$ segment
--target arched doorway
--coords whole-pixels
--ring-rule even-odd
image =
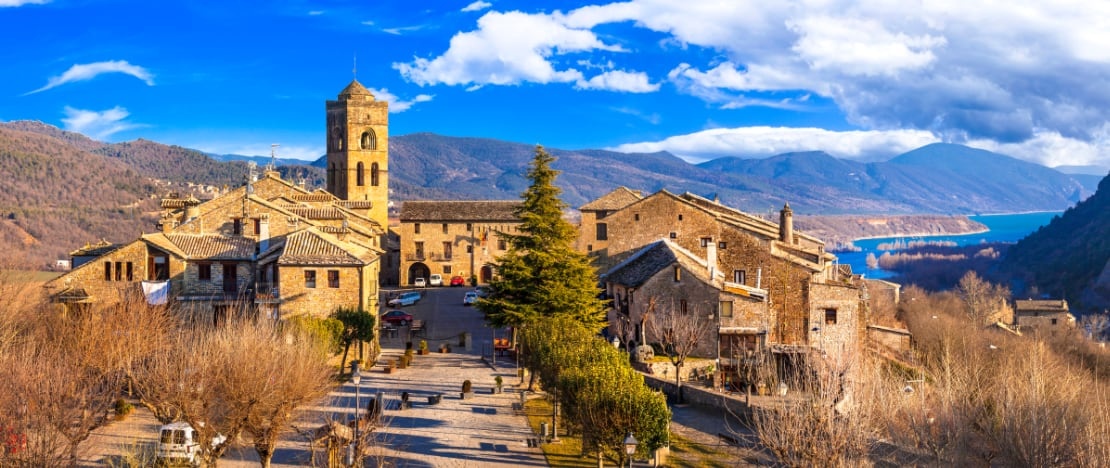
[[[416,277],[417,278],[425,278],[426,281],[430,274],[430,269],[424,264],[419,262],[411,265],[409,269],[408,268],[407,283],[408,285],[412,285]]]
[[[483,265],[480,270],[480,275],[479,279],[480,283],[487,284],[492,280],[493,276],[493,267],[490,265]]]

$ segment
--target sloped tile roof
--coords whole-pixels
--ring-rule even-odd
[[[407,222],[518,222],[521,220],[513,213],[523,203],[518,200],[463,200],[461,201],[407,201],[403,203],[400,214],[400,221]]]
[[[300,202],[326,202],[339,201],[339,198],[330,193],[322,190],[317,190],[309,193],[299,193],[293,194],[288,198]]]
[[[579,211],[612,211],[619,210],[643,198],[641,191],[634,191],[623,186],[621,186],[616,189],[580,207]]]
[[[240,236],[230,236],[214,234],[193,234],[171,233],[166,235],[167,239],[185,253],[187,259],[194,260],[200,259],[217,260],[248,260],[252,258],[255,252],[255,241],[251,238]]]
[[[124,244],[113,244],[102,239],[98,242],[93,244],[87,244],[81,248],[70,252],[70,256],[100,256],[105,254],[122,246]]]
[[[368,209],[372,208],[372,202],[368,200],[341,200],[336,202],[340,206],[350,209]]]
[[[1048,311],[1067,312],[1069,309],[1066,300],[1015,300],[1015,309],[1018,311]]]
[[[356,80],[352,80],[352,82],[342,90],[339,94],[340,97],[356,95],[360,95],[373,96],[371,92],[363,85]]]
[[[292,206],[285,209],[301,217],[313,220],[341,220],[347,217],[338,207],[316,207]]]
[[[710,283],[707,263],[680,246],[665,239],[661,239],[642,248],[627,259],[614,267],[605,275],[605,281],[632,287],[640,286],[656,274],[676,263],[680,265],[695,277],[704,282]],[[723,280],[722,274],[717,271],[715,280]]]
[[[310,228],[295,232],[286,237],[283,253],[279,257],[278,263],[282,265],[348,265],[355,266],[367,264],[372,254],[369,250],[347,242],[327,238],[315,229]]]

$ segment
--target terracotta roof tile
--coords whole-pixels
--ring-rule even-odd
[[[407,201],[403,203],[400,214],[400,221],[405,222],[437,221],[476,222],[518,222],[521,220],[513,213],[523,203],[518,200],[463,200],[461,201]]]
[[[341,210],[336,207],[315,207],[294,206],[290,207],[286,207],[287,210],[301,217],[313,220],[341,220],[347,217]]]

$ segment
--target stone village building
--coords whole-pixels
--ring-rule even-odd
[[[159,230],[122,245],[92,245],[73,252],[74,269],[44,285],[54,302],[71,311],[93,303],[117,303],[129,295],[145,294],[149,302],[177,304],[191,310],[198,319],[218,322],[230,313],[259,314],[277,319],[302,314],[325,316],[339,307],[357,307],[373,311],[378,308],[382,245],[386,235],[388,195],[388,106],[354,80],[334,100],[326,103],[327,139],[327,190],[311,191],[280,178],[272,169],[242,186],[204,202],[191,196],[163,198]]]
[[[610,316],[610,333],[618,332],[617,324],[623,321],[642,328],[643,315],[650,300],[691,313],[713,314],[716,332],[707,337],[699,355],[712,357],[718,352],[722,368],[736,367],[743,357],[756,353],[770,354],[781,375],[813,349],[833,362],[842,362],[860,350],[867,323],[866,288],[862,283],[842,274],[820,239],[793,230],[793,213],[787,204],[780,214],[780,222],[776,224],[689,193],[678,195],[662,190],[649,196],[621,187],[581,207],[582,219],[577,247],[592,256],[602,275],[608,297],[614,301]]]
[[[1014,323],[1018,330],[1023,332],[1033,330],[1045,333],[1074,328],[1076,324],[1076,319],[1074,315],[1070,314],[1067,300],[1015,300]]]
[[[441,274],[446,284],[453,276],[462,276],[469,284],[473,282],[488,283],[494,275],[494,261],[508,249],[507,241],[499,233],[517,233],[521,220],[513,213],[522,203],[518,200],[456,200],[452,201],[407,201],[402,204],[399,229],[400,247],[400,285],[412,285],[416,278],[427,278],[432,274]]]

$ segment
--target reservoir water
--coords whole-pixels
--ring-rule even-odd
[[[876,257],[881,256],[885,251],[878,249],[879,244],[902,240],[908,242],[913,240],[952,241],[961,246],[990,242],[1016,242],[1049,222],[1063,212],[1036,212],[1026,213],[968,216],[971,220],[979,222],[987,226],[989,231],[980,233],[957,235],[925,236],[906,236],[857,240],[853,243],[863,250],[856,252],[837,252],[838,262],[851,265],[853,272],[865,274],[867,278],[889,278],[893,273],[879,269],[867,270],[866,261],[867,253],[874,253]]]

